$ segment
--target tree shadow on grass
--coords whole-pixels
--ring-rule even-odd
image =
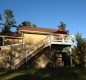
[[[25,74],[23,74],[17,75],[13,77],[12,77],[8,80],[86,80],[86,69],[84,68],[85,69],[79,68],[69,68],[65,67],[67,68],[63,67],[65,68],[57,68],[43,69],[30,69],[28,71],[28,69],[20,72]],[[16,74],[15,71],[14,73]],[[18,74],[18,71],[17,72]]]
[[[86,76],[85,78],[86,74],[86,73],[82,73],[84,72],[76,68],[53,68],[55,69],[51,69],[39,70],[39,71],[35,73],[37,77],[38,75],[39,79],[37,80],[86,80]],[[40,72],[41,72],[41,73],[40,74]]]
[[[10,80],[38,80],[37,77],[33,76],[25,75],[20,75],[18,76],[17,76],[13,78],[9,79]]]

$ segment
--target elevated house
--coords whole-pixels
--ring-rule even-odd
[[[8,53],[9,52],[11,48],[12,52],[12,55],[13,53],[15,57],[11,58],[13,59],[11,67],[12,66],[14,68],[30,67],[42,68],[49,67],[58,67],[67,66],[71,66],[71,57],[67,55],[66,51],[65,53],[65,48],[70,47],[73,43],[73,39],[72,35],[68,34],[67,33],[66,31],[62,30],[51,29],[45,28],[31,27],[25,26],[23,26],[19,28],[19,34],[21,34],[21,36],[17,37],[17,44],[13,44],[9,45],[11,47],[8,49]],[[1,51],[5,50],[5,47],[3,50],[3,46],[1,46]],[[12,41],[15,39],[11,39]],[[12,48],[13,47],[14,50],[13,51]],[[4,46],[7,47],[7,45]],[[4,37],[3,40],[4,42]],[[19,45],[21,46],[18,46]]]

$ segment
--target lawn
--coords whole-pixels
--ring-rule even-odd
[[[51,69],[28,69],[14,70],[2,70],[1,68],[0,73],[0,80],[86,80],[86,69],[84,68],[55,68]]]

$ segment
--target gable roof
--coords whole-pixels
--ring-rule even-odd
[[[39,32],[44,32],[53,33],[57,30],[55,29],[43,28],[35,27],[23,26],[21,27],[19,27],[19,31],[26,31]]]

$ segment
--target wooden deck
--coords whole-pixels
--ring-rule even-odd
[[[59,45],[57,44],[62,45],[72,45],[74,41],[73,38],[73,36],[71,35],[60,34],[54,35],[56,34],[51,34],[48,38],[48,42],[50,42],[50,44],[55,44]]]

